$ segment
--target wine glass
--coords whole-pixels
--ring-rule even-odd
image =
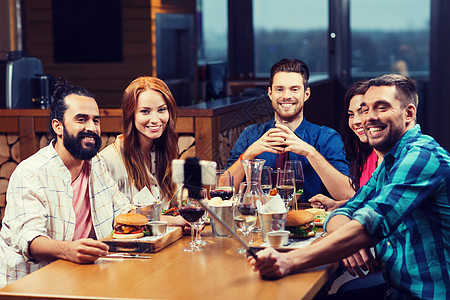
[[[248,241],[248,236],[255,226],[257,221],[257,213],[256,206],[254,202],[252,197],[250,197],[246,194],[236,194],[237,201],[237,205],[233,206],[233,215],[234,221],[237,226],[238,230],[241,231],[244,237],[244,241],[247,245]],[[246,248],[238,248],[236,252],[242,253],[246,253]]]
[[[276,189],[276,187],[278,180],[278,171],[281,169],[277,168],[279,169],[272,169],[271,173],[272,189]]]
[[[194,241],[194,232],[195,224],[203,215],[205,211],[198,202],[199,200],[188,197],[188,198],[182,200],[180,204],[178,209],[178,213],[186,220],[190,223],[191,231],[191,241],[189,245],[182,250],[189,252],[198,251],[204,250],[198,246]]]
[[[294,171],[292,170],[280,170],[278,175],[277,190],[278,194],[279,194],[285,203],[286,209],[289,209],[289,204],[292,200],[294,195]]]
[[[296,160],[292,161],[287,161],[285,165],[285,169],[283,170],[293,170],[294,172],[295,193],[295,196],[294,196],[296,208],[297,208],[297,202],[299,201],[300,197],[303,193],[304,178],[302,165],[301,161],[297,161]]]
[[[220,197],[223,200],[228,200],[232,198],[233,194],[234,187],[233,176],[231,176],[231,173],[227,170],[218,170],[216,174],[216,183],[210,187],[210,198],[216,197]]]
[[[203,246],[207,244],[208,242],[202,239],[200,234],[200,230],[207,218],[207,214],[205,212],[195,223],[195,232],[196,230],[194,243],[198,246]],[[206,204],[207,196],[207,190],[203,187],[200,191],[200,197],[199,201],[201,201],[205,204]]]
[[[264,195],[267,196],[268,196],[272,187],[272,168],[268,166],[264,166],[262,169],[261,176],[261,187]]]

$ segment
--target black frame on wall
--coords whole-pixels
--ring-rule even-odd
[[[54,58],[55,63],[87,63],[120,62],[123,60],[122,39],[122,31],[121,0],[52,0],[53,24]]]

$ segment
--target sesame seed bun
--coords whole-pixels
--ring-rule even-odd
[[[143,215],[135,213],[125,213],[127,214],[122,214],[117,216],[115,219],[115,223],[127,225],[139,226],[148,224],[148,219]]]
[[[314,220],[314,216],[315,215],[310,212],[303,210],[292,210],[294,211],[289,211],[287,215],[286,226],[298,226],[310,223]]]

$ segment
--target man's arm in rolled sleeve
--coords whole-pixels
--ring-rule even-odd
[[[325,236],[323,239],[304,248],[284,253],[278,252],[272,248],[267,248],[257,253],[258,259],[256,260],[251,257],[247,258],[255,271],[259,271],[260,275],[266,278],[276,278],[281,277],[293,272],[304,269],[338,261],[354,253],[360,249],[369,246],[372,242],[371,238],[358,221],[352,220],[332,233]]]
[[[38,184],[33,176],[34,173],[23,166],[19,165],[13,173],[9,182],[7,192],[8,225],[11,231],[11,244],[13,248],[18,249],[19,254],[23,255],[29,262],[35,259],[29,254],[29,245],[36,237],[41,236],[49,238],[46,226],[45,227],[48,212],[44,204],[40,199],[43,198],[42,190],[33,185]]]

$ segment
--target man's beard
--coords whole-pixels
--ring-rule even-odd
[[[296,108],[293,112],[287,113],[285,112],[277,106],[277,104],[272,103],[272,107],[274,111],[278,116],[281,120],[291,122],[298,118],[299,115],[303,109],[303,106],[299,107]]]
[[[69,134],[64,125],[63,144],[70,154],[74,157],[78,159],[85,160],[89,160],[95,156],[98,152],[101,147],[102,142],[100,137],[98,134],[91,132],[81,132],[76,136]],[[94,146],[90,145],[85,148],[82,144],[82,139],[85,137],[92,137],[94,140]]]

